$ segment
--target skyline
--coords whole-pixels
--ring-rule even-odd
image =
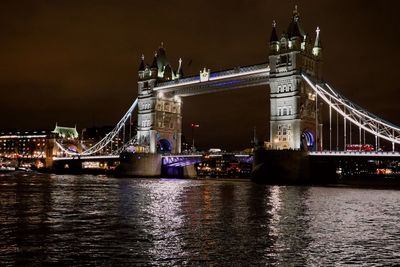
[[[234,6],[225,1],[208,5],[211,1],[195,2],[193,6],[179,5],[177,1],[152,6],[153,2],[139,4],[107,1],[79,4],[63,2],[49,4],[26,1],[23,6],[11,3],[2,3],[0,55],[4,60],[0,72],[0,89],[3,93],[0,102],[3,111],[14,116],[0,117],[0,128],[51,128],[56,124],[73,127],[76,123],[79,129],[92,126],[113,125],[120,119],[137,95],[137,73],[141,54],[145,54],[146,62],[151,63],[154,52],[163,41],[170,61],[176,69],[179,57],[183,58],[184,76],[196,75],[204,66],[214,71],[259,63],[267,61],[269,39],[272,21],[276,19],[279,36],[288,26],[295,1],[287,1],[272,6],[272,2],[258,1],[241,1]],[[395,6],[380,2],[373,5],[357,1],[344,8],[335,1],[327,1],[323,5],[316,1],[310,1],[306,4],[297,2],[303,28],[313,36],[316,27],[320,26],[324,56],[323,77],[350,99],[375,114],[395,124],[399,124],[397,101],[393,95],[397,94],[396,69],[400,57],[395,48],[400,31],[396,24],[397,18]],[[268,136],[269,100],[269,87],[256,87],[214,94],[184,98],[183,111],[183,133],[190,140],[191,136],[190,123],[194,121],[201,125],[196,131],[196,143],[202,146],[213,146],[219,144],[236,148],[235,143],[243,147],[246,142],[250,143],[254,125],[261,140]],[[225,136],[234,131],[236,136]]]

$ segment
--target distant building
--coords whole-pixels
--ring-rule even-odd
[[[79,135],[75,125],[75,127],[70,127],[58,126],[57,123],[52,133],[54,136],[53,142],[49,142],[47,155],[52,156],[66,156],[68,152],[74,153],[78,153],[82,151],[81,142],[80,144]],[[61,146],[56,145],[55,139]]]
[[[28,131],[14,130],[0,130],[0,157],[15,158],[45,158],[46,154],[46,146],[48,139],[55,137],[50,130],[32,130]]]
[[[56,123],[55,129],[51,132],[55,134],[60,138],[69,140],[78,139],[79,135],[77,131],[76,126],[72,128],[73,127],[66,127],[58,126]]]

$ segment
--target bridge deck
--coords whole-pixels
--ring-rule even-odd
[[[318,151],[309,152],[310,157],[311,156],[319,156],[340,157],[372,157],[370,158],[377,157],[387,157],[400,158],[400,152],[396,152],[378,151],[379,152],[373,151],[370,152],[364,151]]]

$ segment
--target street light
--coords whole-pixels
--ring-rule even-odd
[[[197,123],[193,123],[192,121],[191,125],[192,133],[192,151],[194,151],[195,147],[194,134],[194,130],[195,128],[199,128],[199,124]]]

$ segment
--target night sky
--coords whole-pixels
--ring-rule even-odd
[[[55,125],[86,127],[115,124],[125,112],[137,95],[137,74],[140,56],[144,52],[147,63],[151,63],[154,52],[163,40],[169,60],[176,69],[179,56],[184,60],[184,75],[194,75],[205,66],[213,71],[265,62],[268,54],[268,44],[272,20],[276,20],[279,34],[286,30],[295,4],[298,4],[303,28],[308,34],[313,34],[317,25],[321,28],[324,59],[323,78],[357,104],[400,126],[399,61],[400,26],[399,19],[400,2],[387,0],[377,1],[356,0],[352,1],[324,0],[288,1],[248,0],[244,1],[210,0],[188,1],[104,1],[100,0],[66,1],[5,1],[0,2],[0,128],[51,128]],[[269,87],[256,87],[221,93],[184,98],[184,135],[191,139],[190,122],[195,121],[201,125],[195,134],[197,144],[204,147],[242,148],[250,145],[253,127],[257,127],[258,137],[262,139],[269,135],[267,131],[269,112]]]

